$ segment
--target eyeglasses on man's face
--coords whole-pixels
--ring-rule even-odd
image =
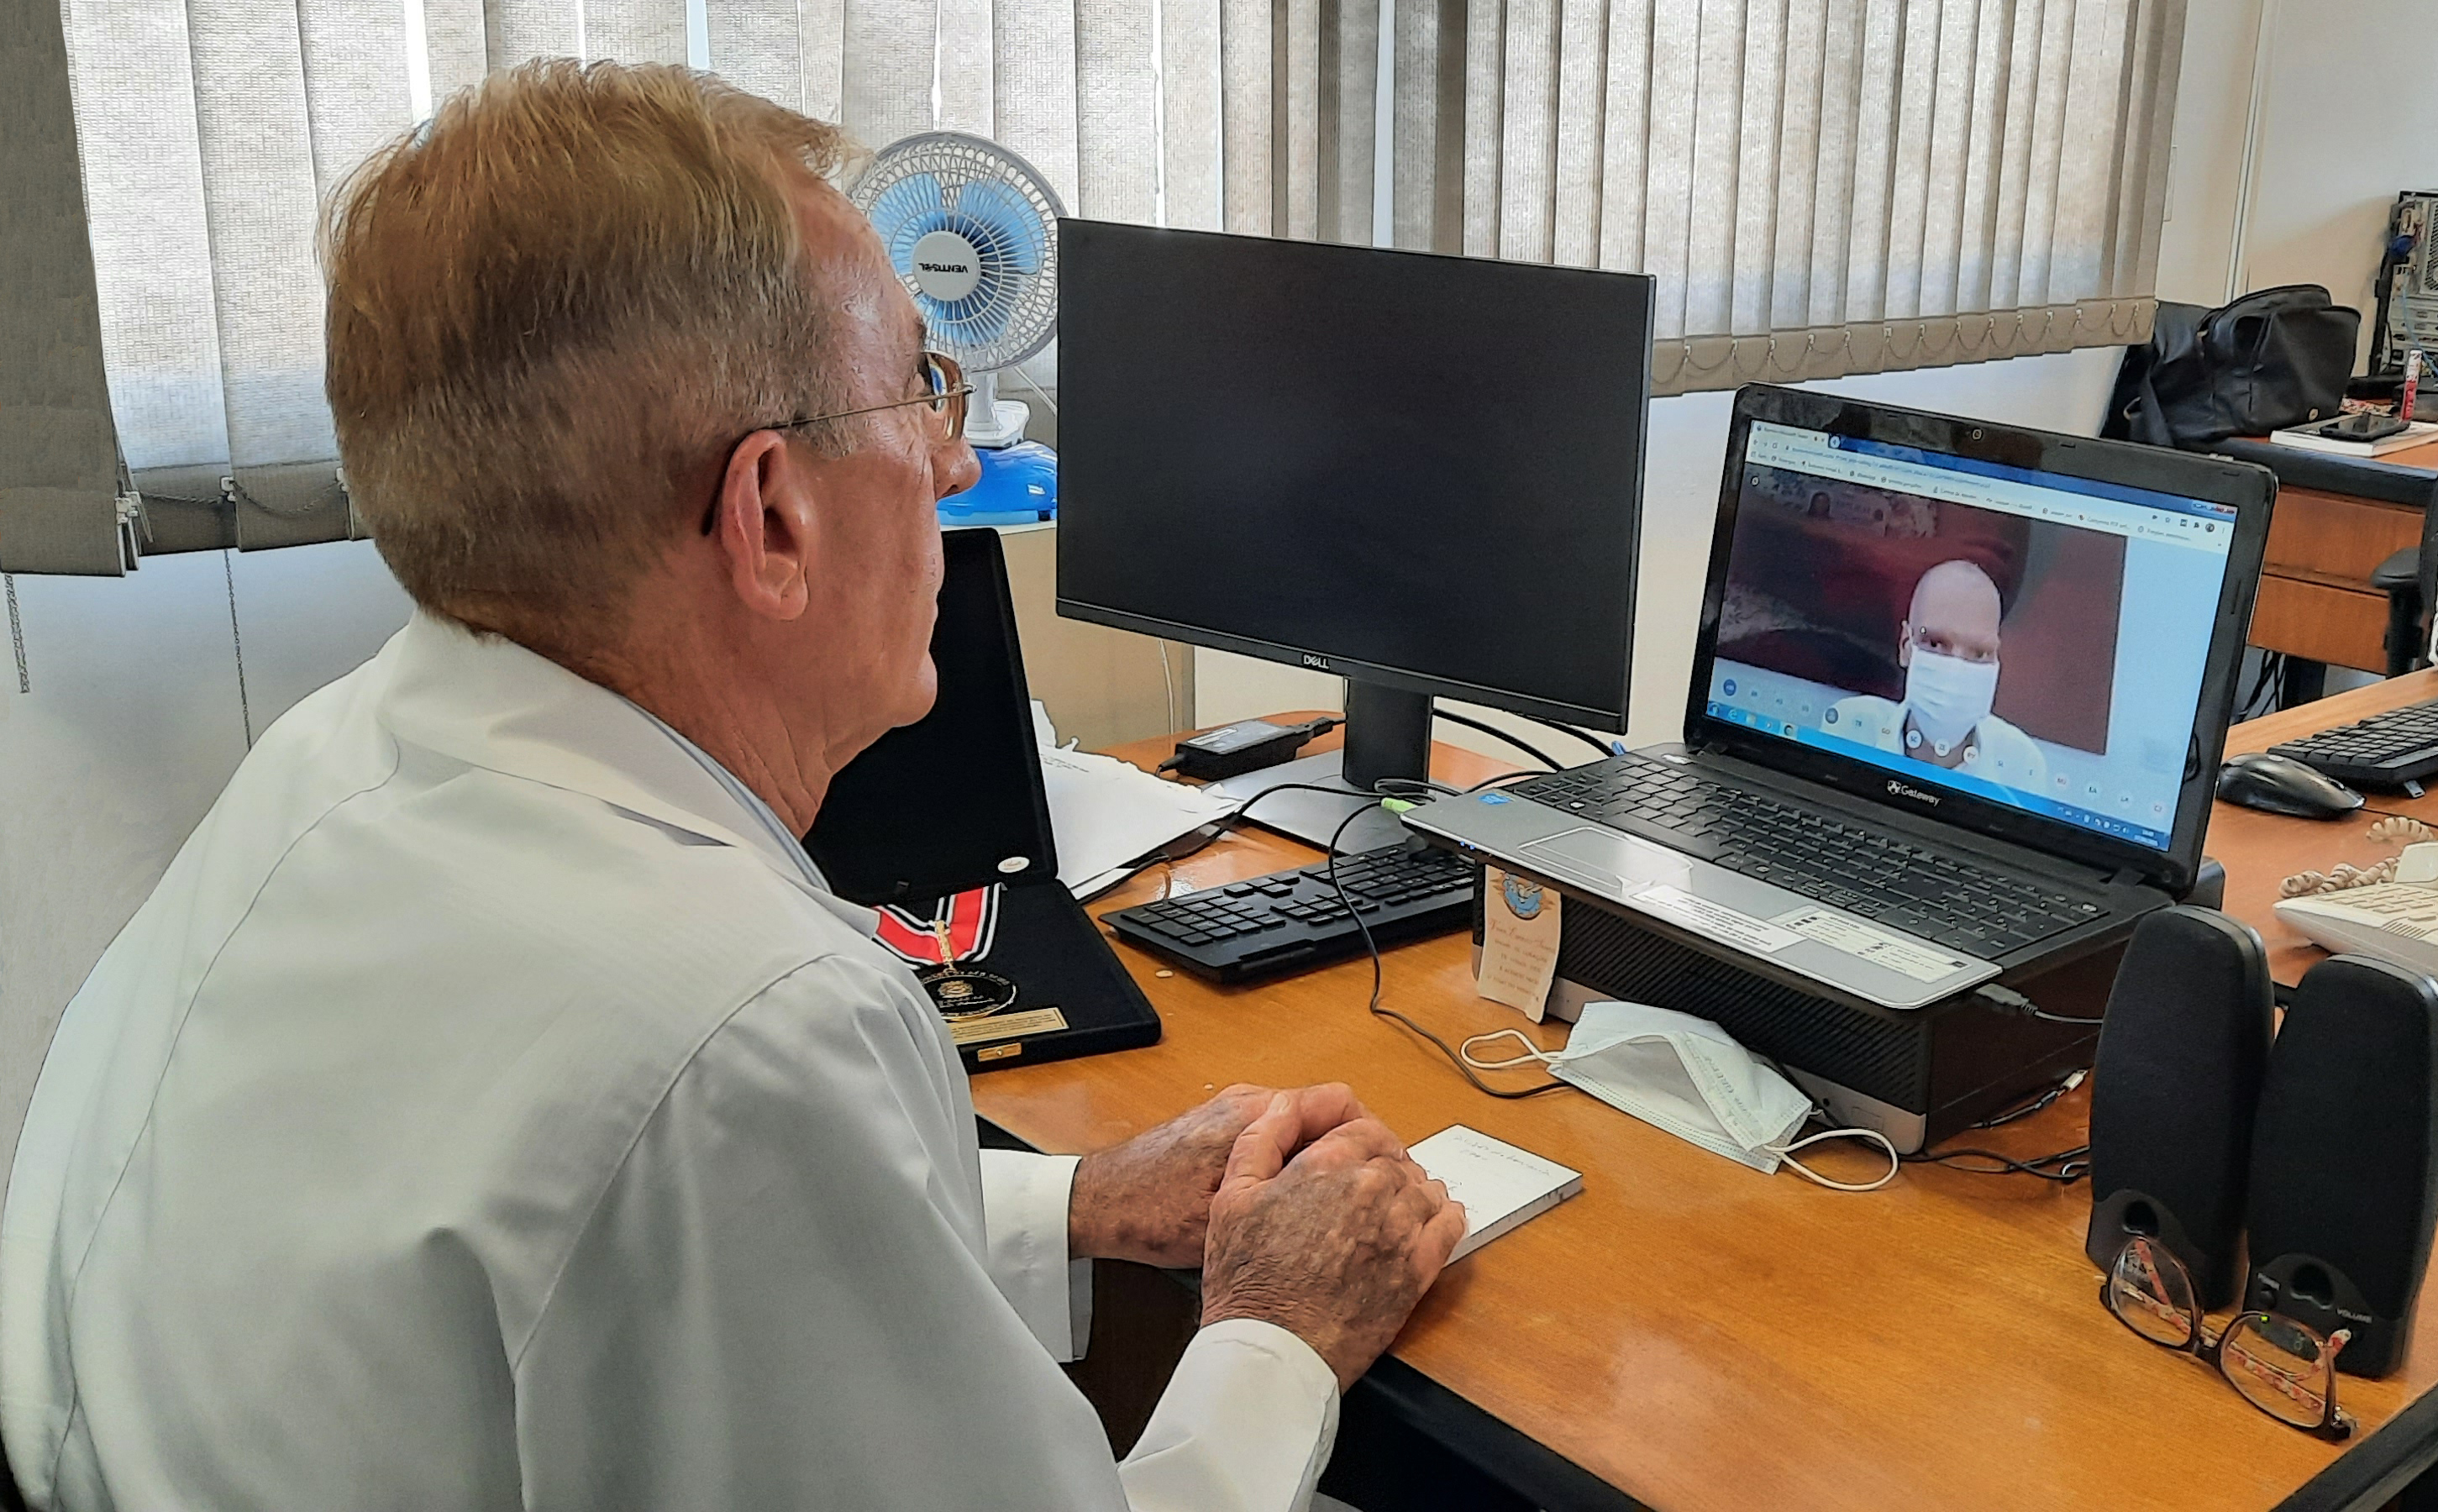
[[[969,396],[974,391],[954,359],[936,351],[921,352],[922,378],[928,391],[925,394],[877,404],[794,418],[759,428],[739,437],[728,449],[732,458],[736,447],[756,431],[796,430],[815,424],[915,406],[924,406],[938,440],[944,441],[961,435],[965,428]],[[722,484],[716,485],[700,527],[705,537],[715,534],[725,472],[723,467]]]
[[[2239,1312],[2216,1340],[2206,1336],[2195,1289],[2187,1269],[2164,1244],[2136,1235],[2119,1252],[2102,1287],[2101,1301],[2119,1321],[2146,1341],[2200,1358],[2261,1412],[2334,1443],[2350,1437],[2356,1423],[2337,1408],[2335,1359],[2351,1335],[2343,1329],[2324,1338],[2307,1326],[2268,1311]]]

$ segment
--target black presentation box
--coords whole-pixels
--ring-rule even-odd
[[[938,674],[938,696],[928,716],[888,734],[837,774],[804,844],[839,896],[871,906],[893,906],[916,922],[929,920],[953,895],[996,887],[997,921],[980,954],[963,963],[1014,981],[1018,993],[1012,1008],[953,1026],[969,1072],[1155,1044],[1162,1034],[1158,1016],[1085,909],[1057,877],[1057,858],[1007,575],[998,532],[984,528],[945,533],[945,568],[930,650]]]

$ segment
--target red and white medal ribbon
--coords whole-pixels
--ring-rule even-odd
[[[902,907],[885,905],[876,910],[875,939],[898,958],[917,967],[936,967],[987,956],[994,942],[998,914],[999,886],[994,885],[953,895],[934,905],[928,917],[920,917]]]

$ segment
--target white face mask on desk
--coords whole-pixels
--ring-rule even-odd
[[[1812,1111],[1810,1099],[1786,1078],[1759,1062],[1718,1025],[1688,1014],[1640,1004],[1599,1002],[1586,1005],[1564,1049],[1542,1052],[1517,1029],[1504,1029],[1468,1039],[1460,1048],[1465,1063],[1480,1069],[1502,1069],[1536,1061],[1548,1064],[1554,1076],[1650,1124],[1768,1175],[1782,1162],[1819,1186],[1862,1192],[1882,1187],[1898,1173],[1898,1156],[1885,1136],[1867,1129],[1838,1130],[1794,1138]],[[1892,1161],[1888,1173],[1867,1184],[1842,1183],[1818,1175],[1792,1157],[1792,1152],[1821,1140],[1845,1135],[1877,1141]],[[1473,1046],[1507,1036],[1523,1043],[1524,1054],[1497,1063],[1475,1059]]]

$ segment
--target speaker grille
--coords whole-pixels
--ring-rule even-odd
[[[1585,905],[1565,912],[1557,975],[1596,990],[1710,1019],[1725,1029],[1749,1049],[1917,1114],[1930,1111],[1929,1012],[1902,1021],[1884,1019],[1745,973]]]

